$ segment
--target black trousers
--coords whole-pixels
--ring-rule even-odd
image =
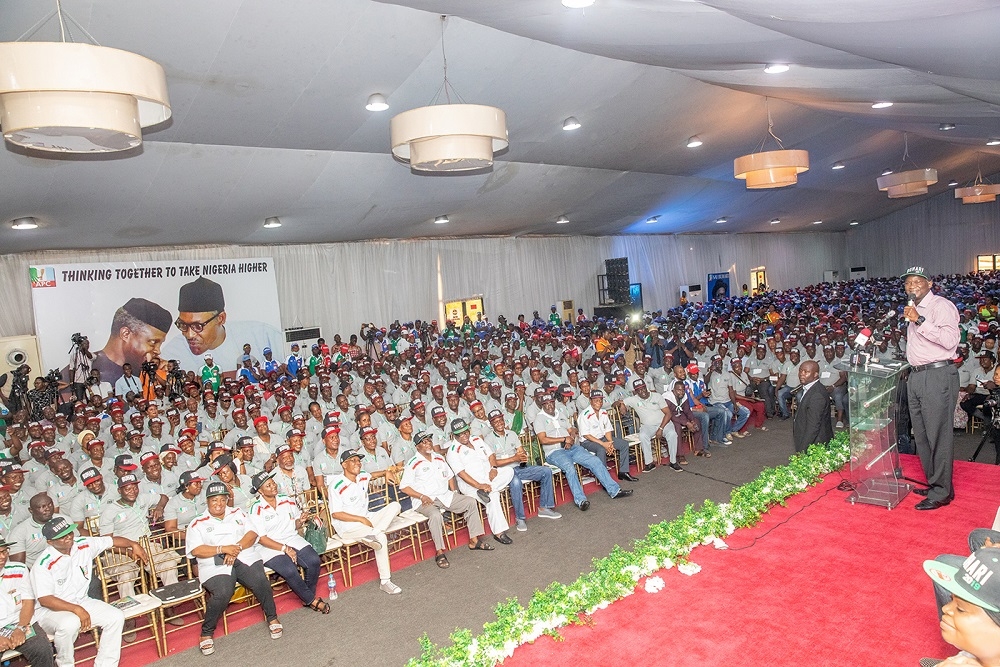
[[[270,582],[264,570],[263,564],[260,560],[249,566],[237,560],[234,564],[231,575],[217,575],[202,583],[203,588],[209,593],[206,610],[201,632],[201,637],[213,637],[219,620],[231,601],[237,582],[250,589],[261,603],[266,621],[277,619],[277,613]]]
[[[319,556],[310,545],[296,551],[297,564],[288,556],[284,554],[273,557],[265,564],[286,581],[289,586],[305,605],[311,604],[316,597],[316,590],[321,567]],[[304,579],[300,573],[298,567],[302,567],[305,572]]]
[[[927,499],[941,501],[953,498],[952,474],[954,457],[953,448],[953,414],[956,406],[959,387],[958,369],[953,365],[910,373],[907,383],[908,401],[916,448],[929,486]]]
[[[49,641],[45,632],[38,623],[34,623],[32,627],[36,635],[28,640],[16,648],[32,667],[53,667],[54,663],[54,657],[52,645]]]

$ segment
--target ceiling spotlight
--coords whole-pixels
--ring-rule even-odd
[[[881,176],[885,176],[890,175],[895,172],[891,169],[886,169],[881,172]]]
[[[770,74],[777,74],[786,72],[790,69],[789,65],[785,64],[773,63],[775,64],[769,64],[764,68],[764,72]]]
[[[441,215],[434,218],[434,224],[445,224],[449,222],[449,219],[447,215]]]
[[[818,220],[811,223],[814,225],[819,225],[823,223],[823,221],[822,220]]]
[[[33,217],[21,217],[11,221],[11,228],[15,230],[27,230],[36,229],[38,226],[37,220]]]
[[[986,145],[991,146],[993,146],[1000,145],[1000,139],[992,138],[994,139],[989,139],[986,143]]]
[[[956,129],[956,125],[953,123],[939,123],[939,131],[948,131]]]
[[[593,5],[596,0],[561,0],[563,5],[568,8],[575,9],[585,8]]]
[[[266,229],[272,229],[281,227],[282,223],[278,217],[269,217],[265,219],[263,226]]]
[[[565,216],[561,216],[556,220],[556,224],[566,224],[570,222],[570,220]]]
[[[958,181],[953,179],[948,183],[949,188],[950,187],[954,187],[958,186]]]
[[[877,109],[882,109],[887,108],[893,106],[893,103],[888,101],[879,101],[872,104],[870,108]]]
[[[779,224],[780,223],[780,219],[776,218],[774,220],[773,218],[770,222],[771,225]]]
[[[581,124],[576,117],[570,116],[564,120],[562,128],[565,131],[570,131],[578,129],[581,127]]]
[[[834,163],[831,167],[831,169],[836,170],[844,169],[846,165],[842,162],[840,162],[839,161]]]
[[[651,224],[655,223],[660,219],[660,215],[655,215],[646,219],[646,224]]]
[[[723,224],[727,222],[727,218],[723,217],[719,217],[715,222],[715,224]]]
[[[378,112],[387,110],[389,107],[386,97],[379,93],[374,93],[369,96],[365,108],[370,111]]]
[[[704,142],[697,136],[693,136],[688,139],[687,145],[688,148],[693,148],[701,146]]]
[[[852,220],[849,224],[849,226],[858,226],[859,224],[860,223],[856,220]]]

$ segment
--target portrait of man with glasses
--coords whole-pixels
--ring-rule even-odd
[[[163,357],[177,359],[183,369],[196,370],[203,365],[205,355],[211,353],[215,359],[235,359],[244,353],[244,345],[249,344],[253,351],[260,351],[267,347],[280,350],[284,344],[284,336],[278,328],[263,322],[251,320],[233,320],[228,317],[223,289],[218,283],[204,277],[182,285],[179,291],[178,313],[172,328],[180,334],[171,336],[163,348]],[[235,374],[229,370],[228,375]]]

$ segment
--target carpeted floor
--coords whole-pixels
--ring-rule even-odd
[[[690,558],[704,569],[690,578],[673,569],[656,573],[666,582],[663,591],[652,595],[643,589],[593,616],[593,626],[576,626],[563,631],[564,642],[543,637],[533,645],[520,648],[504,666],[519,667],[541,664],[605,665],[616,664],[667,664],[675,666],[757,664],[780,665],[916,665],[920,657],[945,657],[957,652],[940,639],[931,583],[920,568],[923,561],[949,549],[963,554],[969,529],[992,525],[1000,492],[1000,470],[996,466],[958,462],[955,470],[956,502],[932,513],[911,510],[920,498],[911,494],[894,510],[843,502],[848,493],[836,488],[842,477],[832,473],[822,484],[794,498],[786,508],[776,507],[759,526],[734,533],[727,540],[731,550],[698,547]],[[916,457],[904,457],[904,471],[909,477],[922,478]]]
[[[449,633],[461,626],[475,630],[491,618],[495,603],[513,596],[526,603],[532,592],[554,581],[571,581],[590,568],[590,560],[607,554],[616,543],[625,546],[646,533],[649,524],[679,515],[688,503],[700,504],[706,498],[725,501],[732,487],[752,480],[766,467],[784,464],[792,451],[790,422],[769,421],[767,432],[758,432],[707,459],[692,457],[683,474],[662,468],[629,485],[636,493],[628,501],[613,501],[587,487],[593,506],[586,514],[567,504],[560,506],[565,518],[556,522],[530,518],[528,533],[512,533],[515,544],[489,553],[470,553],[462,547],[449,553],[451,569],[440,570],[429,560],[404,568],[405,556],[393,558],[393,580],[403,588],[403,594],[389,598],[372,582],[359,584],[374,577],[374,567],[357,572],[353,589],[342,591],[330,615],[323,616],[295,605],[288,595],[282,598],[285,637],[271,642],[256,609],[239,615],[227,636],[217,633],[215,655],[206,659],[197,654],[193,641],[170,641],[170,655],[156,664],[166,667],[185,666],[194,661],[207,664],[236,661],[316,667],[362,660],[379,665],[400,665],[419,652],[418,637],[425,632],[438,644],[446,641]],[[137,667],[157,659],[151,645],[125,648],[122,662]],[[978,436],[956,435],[956,459],[968,459],[979,440]],[[713,634],[725,627],[729,609],[718,609],[708,619]],[[896,511],[912,512],[910,500]],[[695,583],[706,572],[687,580]],[[324,581],[320,582],[320,592],[325,593]],[[235,632],[244,623],[252,626]],[[964,524],[974,519],[962,517]]]

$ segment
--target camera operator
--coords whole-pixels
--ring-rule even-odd
[[[90,351],[90,343],[88,338],[79,333],[75,333],[70,337],[73,345],[70,351],[69,375],[67,379],[71,384],[73,394],[77,400],[83,400],[86,396],[91,367],[94,356]]]
[[[114,395],[114,390],[110,383],[101,380],[101,375],[99,369],[93,368],[87,380],[87,392],[88,400],[92,397],[96,396],[102,399],[102,401],[107,399]]]
[[[183,386],[185,379],[185,375],[178,361],[172,359],[167,361],[166,372],[165,392],[170,401],[183,394]]]
[[[7,374],[0,375],[0,399],[7,407],[11,413],[17,413],[23,410],[27,410],[29,407],[26,397],[27,389],[27,382],[31,369],[27,364],[23,364],[11,373],[11,386],[9,395],[3,394],[2,387],[6,384]]]
[[[155,356],[151,353],[147,353],[146,358],[141,367],[140,377],[142,384],[142,396],[145,400],[150,401],[156,400],[155,386],[160,385],[164,385],[166,381],[168,363]]]
[[[47,376],[34,378],[33,389],[26,392],[27,407],[31,421],[40,421],[45,418],[43,412],[45,408],[56,404],[59,389],[68,385],[60,383],[58,371],[51,371]]]

